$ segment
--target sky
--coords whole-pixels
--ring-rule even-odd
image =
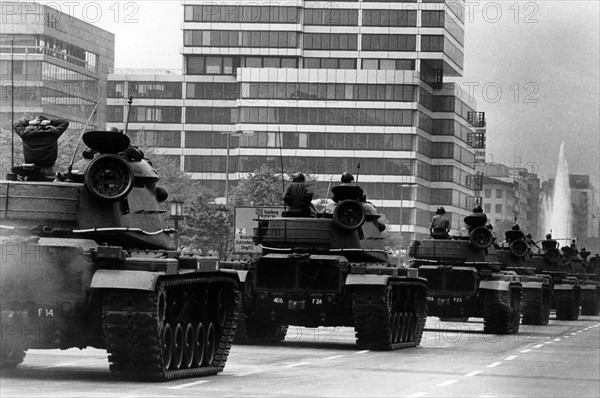
[[[468,93],[472,94],[477,102],[477,110],[485,112],[487,121],[487,160],[508,165],[519,165],[539,174],[541,180],[554,177],[561,142],[565,142],[569,171],[573,174],[589,174],[595,187],[600,188],[600,91],[599,87],[600,63],[600,2],[594,0],[582,1],[560,0],[526,1],[501,0],[497,1],[466,1],[465,30],[465,57],[463,77],[455,81]],[[180,1],[170,0],[100,1],[40,2],[114,33],[116,42],[115,68],[154,68],[181,69],[183,7]]]

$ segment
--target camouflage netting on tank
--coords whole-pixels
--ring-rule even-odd
[[[9,182],[2,182],[0,185],[0,219],[52,220],[71,221],[77,221],[77,210],[79,199],[79,191],[78,187],[70,184],[52,183],[34,183],[36,182],[25,183],[21,182],[17,184]]]

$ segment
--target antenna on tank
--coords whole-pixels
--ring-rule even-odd
[[[77,154],[83,135],[87,128],[92,118],[95,114],[98,106],[100,102],[100,100],[99,99],[94,107],[85,124],[81,131],[77,145],[75,149],[70,163],[67,169],[67,174],[71,174],[76,154]]]
[[[128,106],[127,115],[125,127],[123,131],[123,134],[127,134],[129,122],[131,110],[131,106],[133,102],[133,96],[130,95],[128,101],[127,100]]]
[[[360,172],[360,161],[357,165],[357,172],[356,178],[355,180],[357,184],[358,182],[358,180]]]

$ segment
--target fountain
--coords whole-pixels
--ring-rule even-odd
[[[568,239],[572,237],[572,230],[571,226],[572,214],[572,210],[570,193],[569,174],[567,161],[564,152],[564,143],[562,141],[559,152],[558,163],[555,181],[551,198],[543,198],[541,211],[544,222],[543,227],[544,234],[552,231],[553,238],[562,239]]]

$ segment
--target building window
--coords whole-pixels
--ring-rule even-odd
[[[496,204],[495,207],[495,213],[500,214],[502,213],[502,204]]]
[[[362,51],[415,51],[416,47],[416,35],[389,34],[362,34]]]
[[[413,10],[369,10],[365,9],[363,12],[363,17],[362,26],[376,26],[399,27],[416,27],[417,11]]]
[[[304,25],[344,26],[358,26],[358,10],[352,9],[340,9],[336,7],[334,8],[322,8],[318,9],[304,8]]]
[[[496,198],[498,199],[502,199],[503,197],[503,190],[499,189],[496,189]]]
[[[421,51],[430,52],[440,52],[444,50],[444,36],[440,35],[421,35]]]
[[[484,204],[484,211],[485,213],[490,214],[491,212],[491,204]]]
[[[357,39],[358,35],[354,34],[339,34],[317,33],[305,33],[303,47],[304,49],[319,50],[357,50]]]
[[[485,189],[484,192],[484,197],[487,198],[491,198],[491,189]]]
[[[434,11],[424,10],[420,12],[422,16],[422,20],[421,27],[444,27],[445,17],[445,11]]]
[[[300,18],[297,7],[265,6],[258,6],[254,4],[241,6],[237,5],[217,5],[217,3],[211,3],[208,5],[184,5],[184,22],[221,22],[256,23],[298,23]]]

